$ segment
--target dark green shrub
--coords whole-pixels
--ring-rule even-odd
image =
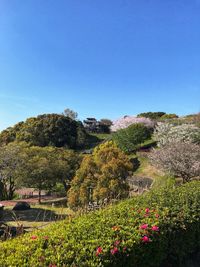
[[[117,132],[113,134],[113,139],[116,143],[120,149],[127,153],[130,153],[137,149],[142,142],[143,144],[143,142],[151,137],[151,130],[142,124],[138,123],[139,124],[135,124],[131,125],[128,127],[127,128],[118,130]]]

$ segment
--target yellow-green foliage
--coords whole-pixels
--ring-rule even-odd
[[[189,183],[177,188],[165,188],[161,190],[152,191],[142,196],[121,202],[117,205],[111,206],[103,210],[76,218],[69,222],[65,221],[54,224],[43,230],[32,233],[0,244],[0,266],[5,267],[44,267],[49,266],[66,267],[70,266],[87,267],[107,266],[128,267],[147,267],[165,266],[165,261],[171,266],[183,266],[182,262],[187,255],[198,250],[200,245],[200,223],[199,219],[200,209],[199,205],[200,199],[200,182],[196,182]]]
[[[93,190],[92,198],[97,201],[101,200],[105,198],[114,198],[118,196],[123,197],[127,195],[128,191],[128,187],[125,180],[132,168],[132,164],[129,159],[111,140],[102,144],[95,148],[93,154],[86,156],[83,160],[79,170],[78,170],[74,179],[73,179],[71,188],[68,193],[68,202],[71,207],[84,205],[89,202],[89,196],[88,189],[91,187]]]

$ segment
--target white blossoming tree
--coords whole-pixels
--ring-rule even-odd
[[[153,165],[168,173],[173,175],[177,177],[181,177],[183,180],[183,182],[187,182],[191,179],[195,177],[200,177],[200,146],[196,144],[184,142],[172,142],[167,145],[162,147],[159,149],[154,149],[151,153],[149,157],[151,161],[152,165]]]
[[[158,123],[158,124],[155,129],[153,137],[157,142],[159,147],[161,147],[173,142],[177,142],[196,143],[200,143],[200,128],[192,124],[189,124],[175,125],[167,123]]]

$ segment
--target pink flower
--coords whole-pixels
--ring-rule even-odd
[[[33,240],[36,240],[38,238],[36,237],[38,236],[35,235],[31,236],[32,241]]]
[[[140,226],[140,229],[144,229],[143,230],[148,228],[148,224],[144,224]]]
[[[103,250],[102,247],[98,247],[96,251],[96,256],[97,256],[101,254],[102,254]]]
[[[150,241],[149,237],[148,236],[144,236],[141,238],[144,243],[149,243]]]
[[[113,247],[115,248],[111,249],[111,254],[114,255],[119,252],[118,248],[117,247]]]
[[[148,209],[147,207],[145,210],[146,213],[149,213],[150,211],[149,207]]]
[[[47,236],[42,237],[46,240],[48,240],[50,238]]]
[[[124,247],[123,249],[124,253],[127,249],[127,247]]]
[[[159,214],[155,214],[155,217],[158,218],[159,218]]]
[[[159,231],[159,227],[157,226],[152,226],[151,230],[152,228],[152,231]]]
[[[58,267],[54,264],[50,264],[49,267]]]
[[[118,241],[117,239],[114,243],[115,246],[118,246],[120,243],[119,239]]]

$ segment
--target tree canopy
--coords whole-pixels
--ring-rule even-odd
[[[112,199],[117,197],[122,198],[128,195],[128,184],[126,183],[126,179],[132,169],[132,164],[127,156],[111,141],[102,144],[96,147],[92,155],[85,156],[82,162],[80,167],[77,171],[75,177],[72,181],[71,187],[68,193],[68,202],[71,207],[82,206],[87,205],[91,201],[101,201],[105,199]]]
[[[0,134],[0,145],[7,144],[14,141],[24,141],[31,144],[31,145],[44,147],[45,146],[65,147],[70,148],[75,148],[82,147],[86,141],[88,136],[81,122],[78,122],[70,118],[63,115],[57,114],[44,114],[36,117],[28,118],[25,122],[21,122],[12,127],[5,130]]]

